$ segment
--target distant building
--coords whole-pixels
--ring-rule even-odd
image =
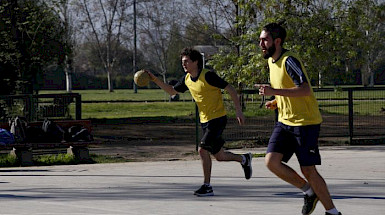
[[[228,46],[220,46],[202,45],[196,45],[198,46],[194,46],[193,48],[202,53],[204,57],[205,67],[206,65],[206,63],[211,59],[214,54],[216,54],[221,51],[226,51],[227,53],[230,49],[230,47]]]

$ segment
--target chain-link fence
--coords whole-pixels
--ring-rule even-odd
[[[320,139],[338,140],[342,138],[347,139],[351,143],[366,141],[380,141],[384,142],[385,136],[385,88],[381,87],[373,88],[344,88],[336,89],[332,88],[324,89],[314,89],[315,95],[318,101],[323,120],[321,128]],[[275,123],[275,116],[273,111],[265,110],[261,105],[263,98],[259,96],[257,90],[246,90],[242,92],[242,100],[247,122],[245,126],[238,126],[234,114],[232,101],[226,98],[226,106],[229,112],[229,119],[227,128],[224,132],[224,138],[231,141],[246,140],[261,140],[266,141],[269,137]]]
[[[343,138],[347,139],[350,143],[372,140],[385,142],[385,87],[375,87],[371,88],[340,88],[314,89],[315,95],[318,101],[320,110],[323,117],[323,122],[321,128],[320,139],[325,138],[332,140]],[[81,119],[81,98],[80,94],[74,93],[66,93],[64,94],[22,95],[0,96],[0,122],[6,122],[11,116],[24,116],[30,121],[37,121],[45,118],[56,119]],[[231,141],[246,140],[262,140],[264,143],[269,138],[275,122],[275,112],[264,108],[264,102],[261,96],[259,96],[257,90],[243,90],[241,98],[247,123],[243,126],[239,126],[235,118],[232,102],[226,94],[225,99],[225,103],[228,113],[229,118],[227,128],[224,132],[224,138]],[[199,139],[200,128],[196,122],[197,128],[197,142]]]
[[[7,122],[11,118],[16,116],[20,116],[24,117],[29,121],[37,121],[42,120],[46,118],[55,119],[81,119],[81,98],[80,94],[74,93],[67,93],[63,94],[53,94],[31,95],[16,95],[0,96],[0,122]]]

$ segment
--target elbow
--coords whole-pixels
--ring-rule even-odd
[[[238,93],[234,87],[232,85],[228,84],[224,89],[231,95],[233,95],[237,96],[238,94]]]
[[[178,92],[172,87],[168,93],[172,96],[174,96],[178,94]]]
[[[310,96],[312,95],[312,91],[310,87],[307,83],[306,83],[300,86],[299,87],[299,91],[302,93],[298,93],[302,96]]]
[[[305,94],[302,96],[311,96],[311,91],[307,91],[303,93]]]

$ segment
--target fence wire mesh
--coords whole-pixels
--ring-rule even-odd
[[[29,121],[35,121],[44,120],[45,118],[56,119],[77,119],[81,118],[81,99],[79,94],[70,93],[68,94],[55,94],[33,95],[20,95],[0,96],[0,122],[7,122],[11,118],[18,116],[25,117]]]
[[[380,87],[368,88],[313,89],[323,118],[323,122],[321,126],[320,139],[325,138],[338,140],[339,138],[348,139],[351,141],[376,140],[384,141],[385,137],[385,88]],[[248,140],[261,140],[265,141],[269,138],[275,122],[274,117],[274,112],[267,113],[265,109],[259,107],[263,99],[256,90],[247,90],[242,92],[242,101],[247,121],[244,126],[238,126],[235,116],[232,102],[226,94],[225,97],[225,104],[229,114],[229,118],[227,128],[224,132],[224,138],[231,141]]]

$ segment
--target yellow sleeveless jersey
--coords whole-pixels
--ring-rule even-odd
[[[199,77],[196,81],[192,81],[189,73],[186,74],[185,79],[185,84],[188,88],[199,109],[200,122],[205,123],[213,119],[221,117],[226,115],[225,107],[224,107],[222,94],[221,89],[208,84],[205,78],[206,74],[208,70],[203,69]]]
[[[302,62],[300,62],[302,71],[306,77],[307,81],[311,89],[311,95],[309,96],[299,97],[275,96],[277,102],[278,112],[278,121],[290,126],[303,126],[307,125],[320,124],[322,121],[322,117],[319,110],[318,103],[315,97],[312,89],[309,80]],[[288,57],[292,56],[299,60],[291,51],[285,51],[278,61],[274,62],[272,58],[268,58],[268,62],[270,73],[270,82],[272,87],[278,89],[292,88],[296,86],[287,71],[285,64]]]

